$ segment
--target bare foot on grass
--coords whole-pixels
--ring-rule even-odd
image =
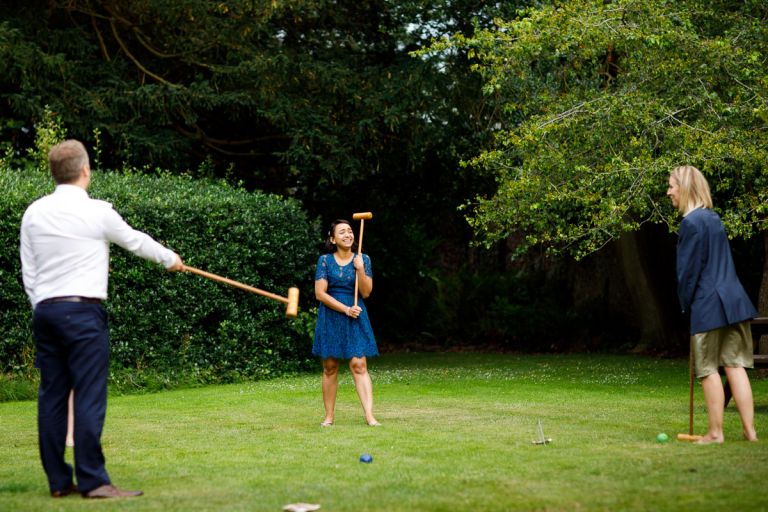
[[[744,437],[747,441],[754,442],[758,441],[758,437],[754,428],[749,431],[745,430],[744,433]]]

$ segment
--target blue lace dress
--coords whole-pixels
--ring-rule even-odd
[[[358,297],[358,305],[363,310],[357,319],[349,317],[344,313],[333,310],[320,303],[318,312],[313,349],[313,354],[322,358],[349,359],[353,357],[369,357],[378,355],[378,349],[365,305],[361,297]],[[327,292],[337,300],[348,306],[353,305],[355,280],[355,271],[353,262],[340,267],[332,253],[320,256],[317,263],[315,280],[324,279],[328,282]],[[370,258],[363,253],[365,275],[372,277],[372,268]]]

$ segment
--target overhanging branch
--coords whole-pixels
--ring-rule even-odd
[[[115,38],[119,45],[126,55],[139,69],[159,82],[169,86],[178,88],[180,86],[169,81],[154,73],[149,70],[138,61],[126,46],[120,37],[115,24],[115,19],[110,20],[110,27]]]
[[[242,152],[234,151],[223,148],[222,146],[240,146],[253,144],[273,140],[287,140],[288,136],[280,135],[250,138],[246,139],[219,139],[210,137],[197,125],[192,125],[192,131],[178,124],[174,124],[174,128],[183,135],[191,139],[199,142],[221,154],[229,156],[244,157],[251,157],[268,156],[272,153],[252,152],[254,151]]]

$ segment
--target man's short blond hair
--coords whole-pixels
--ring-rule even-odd
[[[702,207],[711,209],[713,205],[711,197],[710,188],[706,179],[701,172],[695,167],[688,165],[675,167],[670,176],[678,183],[679,195],[678,209],[680,213],[684,215],[694,209]]]
[[[80,177],[83,167],[89,167],[89,159],[87,151],[82,143],[74,139],[70,139],[62,142],[51,148],[48,157],[51,171],[54,181],[58,184],[66,184],[74,182]]]

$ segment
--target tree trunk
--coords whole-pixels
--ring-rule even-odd
[[[654,288],[644,261],[646,251],[642,250],[642,244],[638,243],[639,233],[631,232],[622,235],[618,241],[618,252],[623,274],[635,311],[634,311],[641,324],[641,341],[657,346],[664,344],[670,339],[665,328],[664,315],[659,305]]]
[[[757,306],[761,316],[765,316],[768,315],[768,231],[764,231],[763,234],[764,252],[763,269],[761,283],[758,298],[758,304]],[[758,353],[763,354],[768,353],[768,336],[762,336],[759,342]]]

